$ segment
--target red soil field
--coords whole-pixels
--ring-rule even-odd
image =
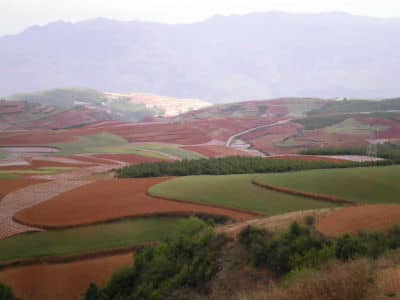
[[[250,155],[246,152],[231,148],[226,147],[224,146],[212,145],[208,145],[206,146],[186,146],[182,147],[183,149],[196,152],[207,157],[214,157],[233,156],[248,156]]]
[[[377,231],[387,229],[396,224],[400,224],[400,205],[367,205],[363,206],[358,206],[341,209],[333,212],[319,221],[316,226],[317,230],[326,235],[336,237],[346,233],[353,234],[357,234],[360,230],[365,231]]]
[[[288,108],[287,106],[279,105],[268,105],[268,108],[267,113],[275,116],[280,117],[286,116],[289,112]]]
[[[90,224],[129,217],[156,215],[164,214],[177,215],[191,215],[195,213],[213,215],[220,215],[228,217],[235,220],[246,220],[254,218],[255,214],[233,210],[178,201],[173,201],[156,198],[147,195],[147,190],[153,185],[167,180],[168,178],[148,178],[144,179],[118,179],[100,180],[59,195],[50,200],[20,211],[15,215],[15,219],[20,222],[38,227],[47,228],[59,228]]]
[[[230,135],[244,130],[250,128],[265,124],[271,121],[264,118],[227,118],[225,119],[199,120],[187,122],[159,123],[138,124],[127,123],[123,124],[117,123],[106,123],[101,126],[89,126],[57,132],[44,130],[40,131],[36,131],[0,134],[1,145],[29,145],[48,144],[64,142],[69,142],[75,140],[80,136],[94,135],[99,133],[106,132],[121,136],[131,142],[159,142],[189,145],[206,143],[212,139],[216,139],[224,141],[228,139]]]
[[[31,185],[45,182],[44,180],[30,179],[13,179],[11,180],[0,180],[0,199],[9,193],[28,186]]]
[[[11,268],[0,272],[0,281],[12,288],[17,297],[28,300],[79,300],[81,296],[87,289],[91,282],[101,285],[105,284],[115,272],[122,268],[127,267],[133,264],[133,253],[122,254],[82,260],[65,263],[47,264],[43,264]]]
[[[356,120],[363,123],[375,126],[384,126],[388,128],[386,130],[377,132],[375,138],[384,139],[388,139],[399,138],[400,136],[400,121],[393,120],[387,119],[382,119],[366,117],[360,117],[356,119]]]

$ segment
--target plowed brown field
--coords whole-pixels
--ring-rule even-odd
[[[328,236],[339,236],[346,233],[355,234],[361,230],[366,231],[376,231],[383,230],[400,223],[400,205],[366,205],[362,206],[350,207],[338,210],[333,212],[318,222],[316,227],[318,231]]]
[[[122,268],[132,265],[133,261],[133,253],[114,255],[65,263],[49,264],[45,264],[12,268],[0,272],[0,281],[12,288],[17,297],[27,300],[79,300],[81,295],[85,292],[91,282],[101,285],[106,283],[111,277],[113,273]]]
[[[128,217],[167,214],[176,215],[190,215],[194,213],[225,216],[235,220],[246,220],[256,217],[251,213],[243,212],[234,210],[177,201],[171,201],[152,197],[147,194],[147,190],[153,185],[166,180],[168,178],[151,178],[147,179],[118,179],[100,180],[59,195],[50,200],[18,212],[15,216],[16,220],[25,224],[45,228],[70,227],[79,225],[90,224]]]
[[[44,180],[30,179],[13,179],[11,180],[0,180],[0,199],[9,193],[17,190],[30,185],[46,182]]]

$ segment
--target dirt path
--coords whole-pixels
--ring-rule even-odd
[[[291,119],[284,119],[286,120],[282,120],[275,122],[255,127],[245,130],[230,136],[226,142],[225,145],[226,147],[231,148],[237,149],[243,151],[247,151],[252,154],[255,155],[264,157],[266,155],[265,154],[255,149],[251,149],[249,144],[247,144],[243,141],[238,138],[243,135],[254,131],[259,129],[271,127],[287,123],[291,121]],[[239,145],[239,147],[235,147],[234,145],[234,141],[238,141]]]
[[[21,210],[48,200],[62,193],[76,188],[89,183],[91,181],[81,180],[57,180],[49,182],[33,185],[20,189],[5,196],[0,203],[0,239],[8,237],[19,233],[31,231],[40,231],[40,229],[23,225],[15,222],[13,219],[14,214]]]
[[[270,127],[287,123],[288,122],[292,120],[288,119],[285,119],[287,120],[282,120],[272,123],[259,126],[248,129],[235,134],[229,137],[225,144],[226,147],[231,147],[231,145],[234,139],[236,139],[241,136],[243,135],[259,129]]]
[[[31,176],[35,179],[48,180],[49,182],[28,186],[8,194],[4,197],[0,203],[0,239],[9,237],[20,233],[34,231],[42,231],[39,228],[23,225],[15,221],[13,217],[17,212],[48,200],[60,194],[93,182],[87,178],[93,175],[110,171],[110,170],[124,166],[126,163],[114,160],[106,159],[103,161],[109,164],[100,164],[60,174],[40,176]]]

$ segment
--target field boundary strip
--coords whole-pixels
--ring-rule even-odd
[[[106,250],[102,250],[98,251],[80,254],[73,255],[59,256],[53,256],[32,258],[12,260],[13,261],[0,262],[0,271],[8,269],[22,267],[38,265],[49,264],[56,264],[73,262],[93,259],[98,258],[111,256],[133,252],[144,247],[149,247],[154,246],[158,244],[158,242],[150,242],[148,243],[140,244],[132,246],[125,247]]]
[[[289,194],[291,195],[304,197],[309,198],[316,200],[328,202],[337,204],[341,204],[354,205],[352,206],[358,205],[358,204],[350,200],[344,198],[333,196],[321,194],[306,192],[287,188],[275,186],[260,182],[255,179],[251,179],[251,183],[259,187],[278,192]]]
[[[77,228],[97,225],[104,224],[110,224],[121,221],[142,218],[151,218],[164,217],[169,218],[186,217],[195,216],[207,218],[210,217],[223,217],[233,221],[233,222],[237,222],[237,220],[230,218],[226,215],[200,212],[192,211],[183,212],[175,211],[160,213],[148,213],[133,215],[128,215],[110,219],[72,225],[57,226],[38,224],[33,222],[29,222],[21,220],[15,215],[13,217],[14,222],[27,226],[45,230],[60,230]],[[166,199],[158,198],[165,201],[182,202],[186,201],[177,201]],[[214,207],[226,210],[237,210],[221,207],[216,206]],[[236,211],[242,213],[252,214],[252,212],[242,211]],[[210,205],[197,204],[206,207]],[[193,202],[194,205],[198,203]]]
[[[149,191],[145,192],[148,196],[162,200],[171,201],[179,203],[185,203],[199,205],[205,207],[210,207],[227,210],[233,211],[235,212],[248,214],[252,215],[256,217],[266,217],[269,215],[261,213],[248,210],[241,209],[228,207],[214,204],[207,204],[199,202],[188,200],[181,200],[171,197],[163,196],[163,197],[153,194]]]

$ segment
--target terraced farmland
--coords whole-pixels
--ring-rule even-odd
[[[147,193],[147,189],[153,185],[167,180],[169,178],[151,178],[147,179],[113,179],[96,181],[76,189],[61,194],[49,200],[15,213],[14,218],[18,221],[35,227],[54,228],[62,228],[96,223],[129,217],[135,217],[157,215],[173,215],[186,216],[196,214],[222,216],[231,219],[240,221],[254,218],[253,214],[221,208],[167,200],[150,197]]]
[[[5,239],[0,240],[0,261],[4,262],[14,260],[18,260],[26,258],[57,256],[75,255],[138,245],[161,240],[169,237],[173,237],[183,232],[190,232],[199,228],[204,224],[200,219],[169,218],[161,217],[155,218],[132,219],[117,222],[84,227],[72,229],[47,231],[35,233],[21,234]]]
[[[400,204],[400,166],[387,166],[383,167],[379,167],[340,169],[322,170],[316,170],[276,174],[271,174],[259,175],[254,179],[258,182],[275,186],[287,188],[300,191],[340,197],[357,202],[366,204],[381,203],[387,203]]]
[[[278,214],[292,211],[319,208],[325,208],[334,206],[333,204],[324,202],[267,190],[253,185],[251,179],[257,175],[248,174],[244,175],[204,176],[189,176],[174,179],[151,187],[149,191],[151,195],[167,198],[185,201],[191,201],[204,204],[209,204],[224,207],[245,210],[270,215]]]

